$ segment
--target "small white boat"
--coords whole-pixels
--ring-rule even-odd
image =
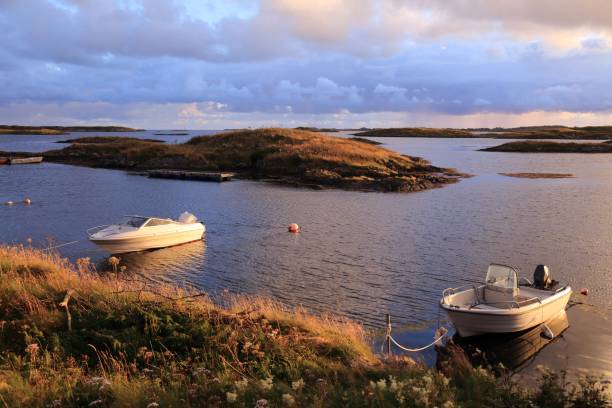
[[[444,289],[439,305],[444,309],[461,337],[468,337],[482,334],[519,332],[534,327],[554,318],[564,311],[572,292],[570,285],[555,289],[555,282],[550,279],[548,266],[540,265],[535,270],[533,283],[524,277],[520,285],[516,270],[506,265],[491,264],[488,269],[484,285],[467,285],[463,287]]]
[[[134,216],[126,216],[117,224],[99,226],[88,229],[89,240],[112,254],[127,253],[168,247],[202,239],[205,229],[204,224],[198,221],[196,217],[189,213],[185,212],[177,220],[152,217]]]
[[[9,160],[9,164],[13,165],[18,164],[35,164],[40,163],[44,160],[42,156],[33,156],[31,157],[22,157],[10,158]]]

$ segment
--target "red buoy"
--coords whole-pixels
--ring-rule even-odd
[[[298,233],[300,230],[299,224],[293,223],[289,225],[288,230],[289,232],[294,233]]]
[[[580,292],[582,295],[586,296],[590,293],[589,292],[588,288],[582,288]]]

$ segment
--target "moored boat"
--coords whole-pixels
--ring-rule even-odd
[[[126,216],[117,224],[99,226],[88,229],[89,240],[110,253],[115,254],[162,248],[177,245],[202,239],[205,229],[204,224],[198,221],[196,217],[188,213],[183,213],[178,220],[151,217],[135,216]]]
[[[0,165],[9,164],[9,158],[5,157],[0,157]]]
[[[507,265],[491,264],[488,269],[484,285],[470,285],[444,290],[439,304],[445,311],[461,337],[465,337],[493,333],[508,333],[517,332],[529,329],[556,317],[559,313],[564,312],[572,292],[570,285],[557,288],[555,282],[550,279],[548,267],[539,265],[534,274],[534,283],[524,278],[520,286],[517,271]]]
[[[41,163],[43,160],[43,156],[34,156],[30,157],[21,157],[9,158],[9,164],[13,165],[16,164],[32,164]]]

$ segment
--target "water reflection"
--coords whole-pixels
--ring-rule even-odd
[[[197,241],[165,248],[134,253],[120,254],[121,264],[127,266],[127,273],[144,274],[150,278],[160,281],[168,282],[185,283],[186,276],[188,272],[195,269],[201,270],[206,261],[206,244],[204,240]]]
[[[452,340],[463,349],[474,365],[490,364],[495,365],[502,363],[505,367],[515,371],[519,370],[534,359],[537,354],[545,347],[560,337],[570,325],[565,310],[556,317],[545,323],[555,335],[553,339],[546,338],[543,334],[543,329],[541,325],[528,330],[516,333],[495,334],[464,338],[455,335]]]

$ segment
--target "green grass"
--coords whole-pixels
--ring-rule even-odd
[[[126,271],[119,273],[95,271],[87,259],[79,259],[74,265],[56,254],[19,246],[2,246],[0,250],[0,294],[1,316],[0,347],[0,407],[177,407],[230,406],[243,407],[266,406],[453,407],[544,406],[551,394],[566,407],[605,407],[600,383],[583,383],[570,393],[560,377],[544,376],[541,387],[530,393],[504,376],[496,377],[488,370],[472,368],[461,353],[449,351],[446,365],[439,373],[405,358],[381,359],[371,351],[369,334],[357,323],[335,316],[315,316],[301,309],[292,309],[262,298],[227,297],[224,308],[214,304],[203,294],[135,278]],[[69,289],[73,294],[68,303],[73,330],[68,330],[66,310],[59,305]]]

